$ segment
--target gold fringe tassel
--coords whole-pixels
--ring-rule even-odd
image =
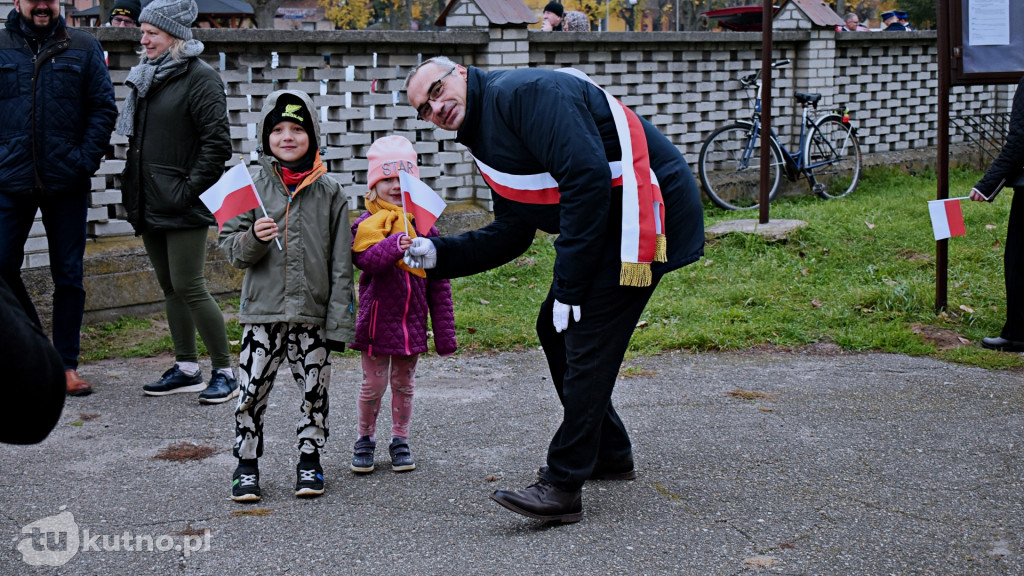
[[[667,242],[665,234],[656,234],[656,250],[654,258],[654,261],[659,262],[667,262]]]
[[[652,282],[652,275],[649,264],[639,263],[623,262],[620,273],[620,285],[624,286],[643,287],[650,286]]]

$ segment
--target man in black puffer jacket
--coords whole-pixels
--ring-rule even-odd
[[[49,249],[49,263],[54,285],[52,322],[53,342],[63,362],[68,395],[85,395],[92,389],[77,373],[81,326],[84,310],[83,262],[90,178],[96,171],[108,144],[117,114],[113,88],[100,43],[88,33],[67,28],[57,0],[17,0],[0,35],[0,176],[0,275],[27,312],[36,313],[20,276],[26,242],[38,208],[41,212]]]

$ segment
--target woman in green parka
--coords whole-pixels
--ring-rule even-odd
[[[200,403],[221,403],[238,396],[238,385],[232,371],[229,346],[221,310],[206,288],[204,273],[209,227],[217,222],[198,197],[219,179],[232,153],[223,83],[217,72],[200,58],[204,45],[192,37],[190,26],[199,12],[195,0],[155,0],[144,8],[139,18],[142,34],[139,64],[132,68],[125,82],[131,88],[115,130],[128,138],[127,164],[122,175],[123,202],[128,220],[142,239],[164,295],[168,323],[175,349],[175,364],[155,382],[143,386],[144,394],[156,396],[185,392],[200,392]],[[210,355],[213,372],[211,380],[205,385],[199,365],[196,336],[197,329]]]

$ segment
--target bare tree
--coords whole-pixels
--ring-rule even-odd
[[[254,19],[257,27],[270,29],[274,28],[274,20],[277,9],[282,5],[284,0],[245,0],[253,7],[254,13]]]

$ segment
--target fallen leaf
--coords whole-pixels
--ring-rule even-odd
[[[973,314],[974,310],[969,307],[965,305],[961,305],[960,304],[959,309],[971,314]]]
[[[812,307],[817,308],[821,308],[822,304],[819,300],[815,299],[812,299],[811,304]]]
[[[869,229],[873,229],[875,226],[874,224],[867,221],[865,221],[865,223]]]
[[[995,225],[987,224],[985,228],[991,230],[996,228],[996,226]]]
[[[809,274],[809,269],[807,268],[805,268],[800,271],[801,275],[806,276]]]
[[[641,321],[636,324],[636,328],[643,328],[648,324],[647,321]]]
[[[480,299],[480,303],[484,305],[486,305],[490,304],[490,302],[484,299]]]
[[[470,334],[474,334],[478,331],[474,328],[470,327],[466,329]]]
[[[776,558],[768,556],[756,556],[743,560],[744,569],[760,569],[767,568],[777,565],[778,561]]]
[[[710,266],[713,262],[714,261],[710,259],[706,259],[704,263],[704,265],[705,267]]]

